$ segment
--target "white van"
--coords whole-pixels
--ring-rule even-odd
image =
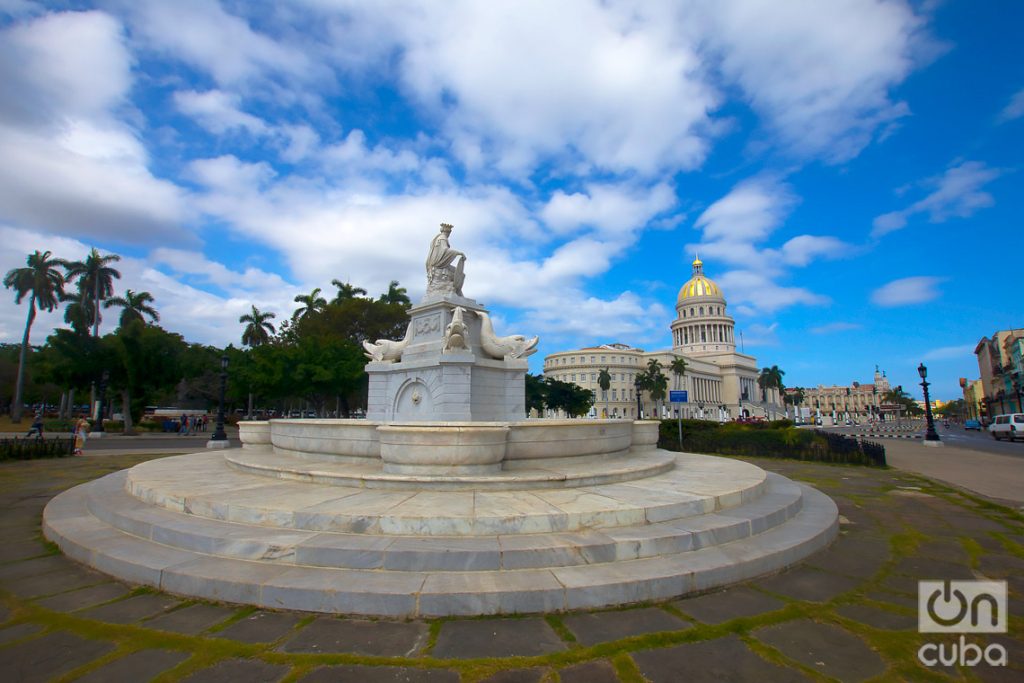
[[[1024,440],[1024,413],[1018,413],[1014,414],[997,415],[988,429],[996,440],[1006,438],[1010,440],[1020,439]]]

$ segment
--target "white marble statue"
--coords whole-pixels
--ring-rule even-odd
[[[400,360],[403,352],[411,340],[413,333],[411,321],[407,327],[405,337],[401,340],[396,341],[384,339],[379,339],[374,343],[367,341],[363,341],[363,346],[366,351],[365,356],[372,361],[379,362],[396,362]]]
[[[469,350],[468,342],[469,330],[463,319],[464,309],[461,307],[455,307],[453,313],[452,321],[447,325],[445,332],[443,350],[444,353],[460,350]]]
[[[525,357],[535,352],[540,337],[529,339],[522,335],[512,335],[501,337],[497,337],[494,332],[492,323],[488,314],[482,311],[475,312],[481,319],[481,346],[485,353],[494,359],[510,360]]]
[[[461,297],[464,280],[464,266],[466,258],[465,254],[457,250],[451,248],[448,239],[453,228],[451,224],[442,223],[439,234],[433,239],[426,262],[427,284],[427,294],[438,293],[453,293]]]

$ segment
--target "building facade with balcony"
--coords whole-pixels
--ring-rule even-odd
[[[807,387],[787,389],[787,394],[792,396],[799,392],[803,393],[803,400],[799,408],[808,410],[809,416],[817,418],[829,418],[834,422],[842,422],[846,420],[859,421],[870,419],[885,419],[885,408],[884,397],[891,387],[885,373],[876,366],[872,383],[862,383],[855,381],[848,385],[819,385],[815,387]]]
[[[695,259],[691,278],[680,289],[676,303],[677,318],[670,324],[673,344],[669,350],[648,351],[618,342],[553,353],[544,358],[544,375],[594,391],[595,403],[590,416],[635,419],[640,415],[640,402],[646,416],[657,415],[724,421],[742,417],[781,417],[784,411],[778,391],[772,388],[763,394],[757,382],[759,373],[756,358],[736,351],[734,320],[727,314],[727,302],[718,285],[704,274],[702,261]],[[657,406],[647,391],[638,403],[635,381],[638,374],[646,370],[651,360],[657,360],[668,382],[665,400]],[[670,403],[667,391],[687,390],[687,403]],[[607,392],[600,390],[598,378],[602,369],[608,369],[612,381]],[[686,371],[681,377],[672,373],[670,366],[677,357],[686,360]]]
[[[1008,413],[1023,412],[1022,403],[1024,396],[1024,361],[1021,356],[1024,351],[1024,328],[1014,328],[996,331],[991,337],[983,337],[976,346],[974,352],[977,358],[982,397],[979,409],[979,418],[987,422],[996,415]]]

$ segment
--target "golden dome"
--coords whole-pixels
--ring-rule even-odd
[[[720,299],[724,299],[721,291],[715,282],[703,275],[703,263],[698,257],[692,262],[693,270],[693,276],[681,287],[677,300],[677,306],[691,299],[710,297]]]

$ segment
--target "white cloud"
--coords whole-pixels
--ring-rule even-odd
[[[876,238],[905,227],[909,217],[919,214],[927,214],[930,223],[942,223],[952,217],[966,218],[983,208],[991,207],[995,202],[991,194],[982,190],[983,186],[1000,176],[1002,170],[989,168],[983,162],[965,161],[948,169],[942,176],[928,179],[923,184],[934,189],[930,194],[906,208],[878,216],[874,221],[871,236]]]
[[[818,257],[837,258],[849,254],[853,246],[834,237],[824,236],[800,235],[785,242],[781,248],[780,253],[781,259],[787,264],[798,266],[806,266]]]
[[[772,313],[782,308],[797,304],[812,305],[823,305],[829,303],[829,298],[799,287],[786,287],[778,284],[761,272],[743,270],[732,270],[715,279],[723,290],[728,292],[730,305],[748,305],[759,311]]]
[[[592,184],[587,186],[584,192],[566,193],[558,189],[540,211],[540,218],[558,234],[571,234],[583,228],[590,228],[610,239],[619,238],[628,241],[633,232],[641,228],[659,214],[675,207],[677,200],[674,189],[668,183],[660,183],[650,188],[633,185]]]
[[[938,287],[946,278],[921,276],[897,279],[873,291],[871,295],[871,301],[877,305],[885,307],[893,307],[923,303],[938,298],[940,294]]]
[[[744,350],[747,345],[756,347],[767,346],[777,346],[779,342],[777,335],[778,323],[774,323],[767,325],[756,323],[750,325],[743,329],[739,330],[737,334],[742,333],[742,343]]]
[[[928,351],[922,356],[922,360],[932,361],[961,359],[973,359],[976,343],[943,347],[936,348]]]
[[[112,17],[100,12],[69,12],[49,15],[10,27],[0,32],[0,79],[6,86],[0,102],[0,202],[0,219],[45,231],[138,243],[182,233],[180,225],[188,216],[183,192],[172,183],[155,177],[147,170],[148,155],[134,130],[120,121],[115,113],[124,109],[131,84],[132,59],[124,45],[121,27]]]
[[[765,239],[781,224],[797,201],[788,186],[771,178],[758,178],[740,183],[725,196],[714,203],[699,216],[695,224],[697,228],[702,229],[704,239],[709,241],[720,240],[740,242],[757,242]]]
[[[121,0],[121,5],[133,30],[133,36],[139,49],[157,51],[182,61],[202,72],[209,73],[220,86],[252,87],[276,76],[303,81],[317,79],[330,82],[329,72],[310,59],[299,44],[290,45],[254,29],[246,19],[226,12],[219,3],[202,0],[179,0],[169,3],[159,0]]]
[[[811,334],[830,334],[840,332],[845,332],[860,329],[863,327],[861,324],[839,321],[810,328]]]
[[[664,336],[666,324],[670,317],[668,311],[658,303],[646,303],[629,290],[610,300],[588,296],[576,289],[562,292],[555,291],[543,299],[543,306],[531,309],[524,314],[522,321],[523,328],[532,330],[532,334],[572,335],[583,340],[581,344],[598,344],[627,338],[632,343],[638,343]]]
[[[1024,87],[1015,93],[1011,98],[1009,102],[1000,113],[998,120],[1001,122],[1007,122],[1024,116]]]
[[[269,129],[265,121],[240,109],[240,97],[220,90],[210,90],[203,92],[188,90],[175,92],[173,98],[175,105],[185,114],[194,118],[210,132],[219,135],[238,129],[246,131],[253,135],[265,135]]]
[[[693,30],[719,55],[724,73],[740,85],[754,109],[763,115],[783,145],[802,155],[819,156],[836,163],[857,156],[881,127],[908,113],[906,105],[891,98],[889,91],[905,79],[929,45],[923,34],[923,20],[904,2],[846,0],[824,3],[814,1],[781,3],[765,0],[739,0],[731,2],[686,4],[688,17],[695,11],[705,14],[706,22],[698,22]]]

